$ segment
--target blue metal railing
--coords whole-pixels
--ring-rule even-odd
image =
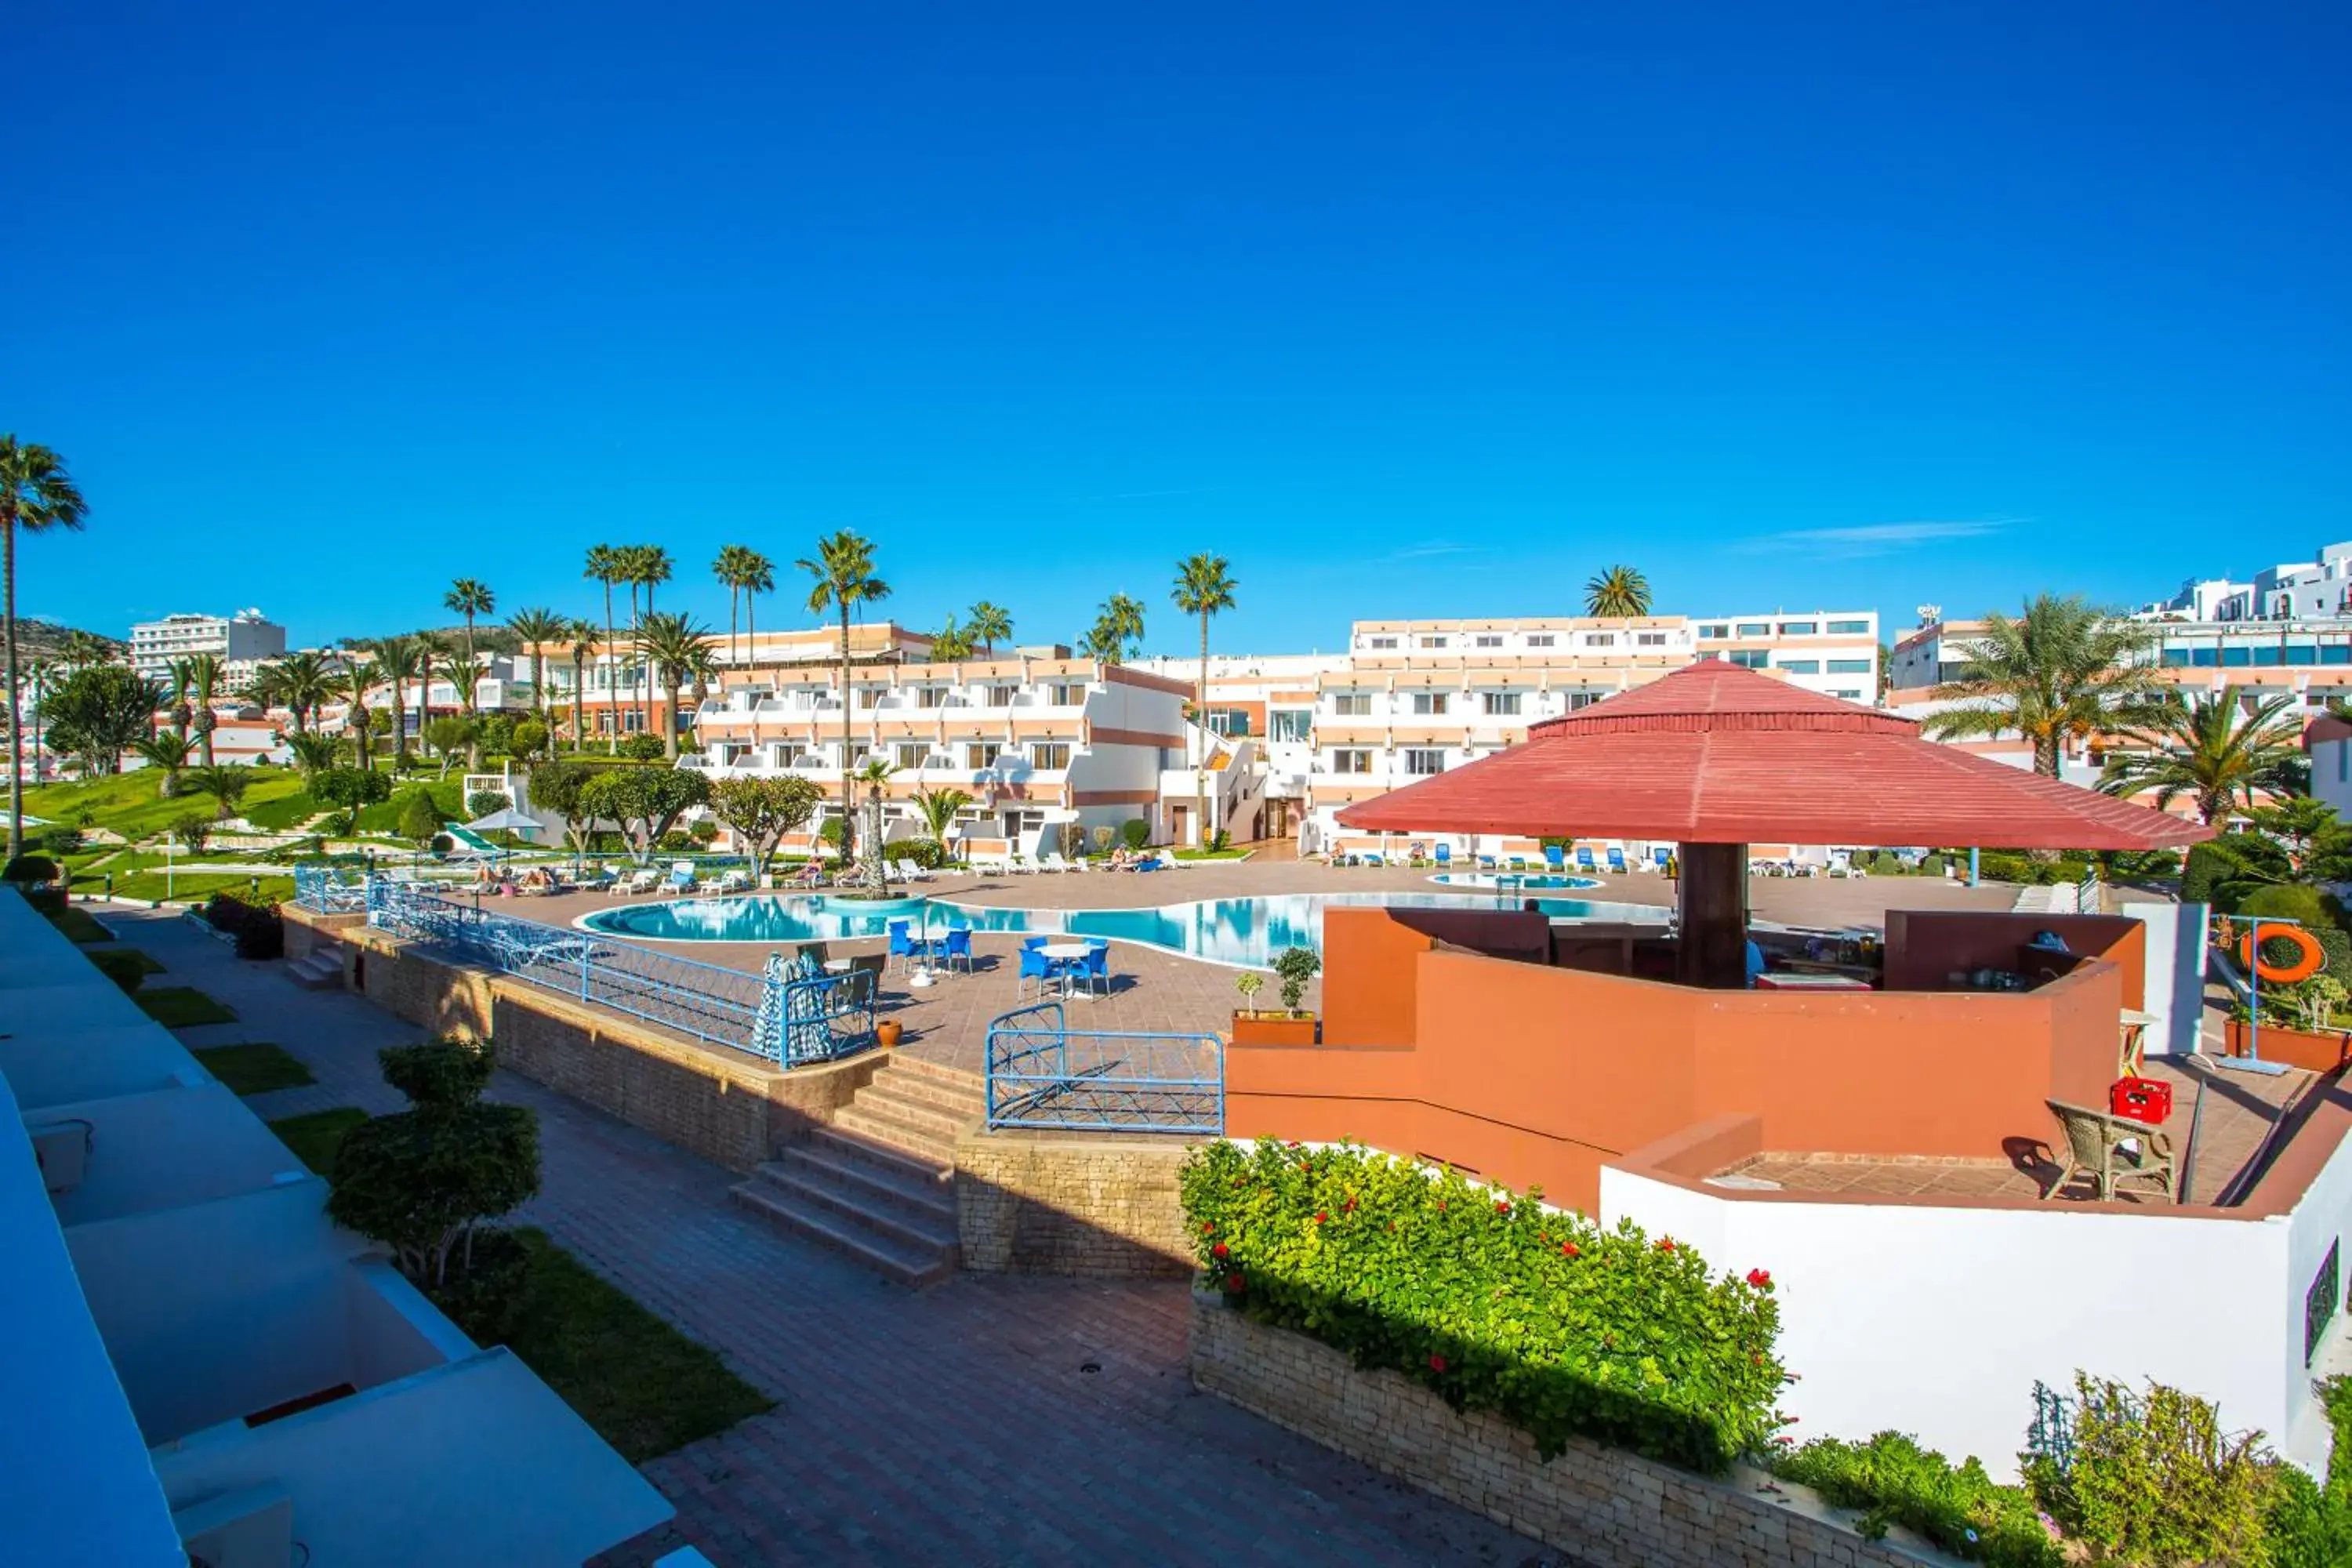
[[[376,877],[366,887],[365,902],[370,926],[575,999],[641,1019],[703,1042],[730,1047],[788,1066],[849,1055],[874,1044],[872,974],[808,977],[788,974],[780,957],[772,956],[765,973],[751,973],[659,952],[583,931],[560,929],[490,911],[421,886]]]
[[[1070,1030],[1063,1003],[1050,1001],[1006,1013],[992,1021],[987,1037],[986,1105],[990,1129],[1114,1131],[1222,1136],[1224,1130],[1223,1049],[1217,1037],[1205,1034]]]
[[[328,864],[303,864],[294,867],[295,903],[318,914],[357,912],[367,908],[365,875],[355,875],[341,867]]]

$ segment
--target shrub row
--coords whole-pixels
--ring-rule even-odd
[[[1576,1435],[1706,1472],[1720,1472],[1743,1454],[1765,1448],[1783,1423],[1772,1406],[1785,1376],[1774,1351],[1779,1314],[1767,1272],[1717,1278],[1690,1248],[1625,1225],[1606,1232],[1580,1215],[1541,1208],[1536,1195],[1487,1187],[1352,1145],[1307,1150],[1264,1140],[1248,1150],[1224,1141],[1196,1149],[1182,1168],[1181,1191],[1205,1285],[1258,1321],[1306,1333],[1349,1353],[1360,1366],[1391,1368],[1432,1387],[1459,1407],[1489,1409],[1527,1430],[1548,1457]]]
[[[249,903],[225,892],[215,892],[205,906],[202,918],[214,929],[232,936],[238,958],[253,960],[276,959],[284,955],[283,924],[275,907]]]

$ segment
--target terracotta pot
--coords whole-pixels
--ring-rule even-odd
[[[1236,1045],[1294,1047],[1311,1047],[1318,1043],[1318,1019],[1312,1014],[1253,1013],[1237,1011],[1232,1016],[1232,1041]]]
[[[895,1048],[899,1045],[903,1033],[903,1024],[896,1018],[879,1020],[876,1026],[877,1042],[885,1048]]]
[[[2352,1058],[2352,1033],[2336,1031],[2316,1034],[2264,1023],[2255,1036],[2254,1047],[2263,1060],[2281,1062],[2319,1072],[2331,1072]],[[2230,1056],[2247,1055],[2248,1031],[2244,1022],[2233,1018],[2229,1022],[2226,1038]]]

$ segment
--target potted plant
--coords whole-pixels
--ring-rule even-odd
[[[1256,1010],[1252,1005],[1267,978],[1257,971],[1246,971],[1234,983],[1244,1003],[1233,1015],[1233,1040],[1236,1045],[1312,1046],[1318,1043],[1318,1021],[1315,1013],[1300,1010],[1306,985],[1321,970],[1319,956],[1313,948],[1296,946],[1285,950],[1275,961],[1274,973],[1279,981],[1283,1007],[1279,1010]]]

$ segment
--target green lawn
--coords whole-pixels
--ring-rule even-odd
[[[151,1017],[171,1028],[180,1028],[236,1021],[239,1015],[203,992],[192,987],[166,987],[150,990],[144,989],[133,994],[133,999]]]
[[[249,792],[241,814],[257,827],[286,831],[297,828],[322,811],[337,809],[315,799],[305,791],[299,790],[256,805]]]
[[[226,891],[243,899],[255,896],[255,878],[248,873],[173,873],[168,879],[162,870],[116,874],[112,891],[119,897],[177,904],[203,904],[215,891]],[[262,875],[258,879],[257,900],[264,904],[290,900],[294,895],[292,877]],[[89,890],[103,887],[102,875],[78,881],[77,889]]]
[[[85,812],[92,818],[91,826],[106,828],[133,841],[160,833],[190,811],[213,806],[213,797],[191,792],[167,800],[160,795],[161,773],[143,769],[85,782],[58,783],[26,791],[26,812],[61,824],[80,826]],[[247,813],[301,792],[300,774],[291,770],[256,768],[239,809]]]
[[[268,1043],[247,1043],[202,1049],[194,1053],[209,1072],[239,1096],[247,1096],[308,1085],[317,1081],[306,1066],[278,1045]]]
[[[1244,860],[1254,854],[1253,849],[1231,848],[1221,850],[1204,850],[1193,848],[1178,848],[1174,852],[1177,858],[1189,861],[1198,860],[1224,861]]]
[[[78,907],[69,906],[63,910],[48,917],[55,925],[72,941],[78,943],[109,942],[114,940],[113,934],[87,911]]]
[[[642,1463],[768,1410],[773,1403],[730,1371],[714,1352],[690,1340],[594,1273],[534,1227],[514,1232],[530,1257],[530,1274],[506,1343],[630,1463]]]
[[[346,1132],[371,1119],[366,1111],[352,1107],[342,1107],[273,1121],[268,1125],[312,1172],[331,1178],[337,1152]]]

